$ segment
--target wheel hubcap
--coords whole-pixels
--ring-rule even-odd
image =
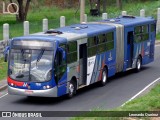
[[[141,67],[141,63],[139,59],[138,58],[137,65],[138,71]]]
[[[73,84],[70,83],[69,88],[69,93],[72,94],[73,94],[74,88]]]
[[[102,80],[104,84],[106,81],[106,72],[103,72],[103,79]]]

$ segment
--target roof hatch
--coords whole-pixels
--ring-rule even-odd
[[[84,29],[88,28],[88,26],[84,24],[80,24],[82,25],[72,26],[70,27],[73,28],[76,30]]]
[[[47,34],[56,35],[63,34],[63,32],[56,30],[48,30],[44,33]]]
[[[122,18],[135,18],[135,16],[129,15],[123,15]]]

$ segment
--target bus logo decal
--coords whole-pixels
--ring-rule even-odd
[[[27,87],[28,85],[29,84],[25,83],[24,82],[23,87]]]
[[[108,59],[108,61],[109,61],[113,60],[111,51]]]
[[[67,73],[69,73],[70,69],[71,68],[67,67]]]

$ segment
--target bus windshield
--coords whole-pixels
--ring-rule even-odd
[[[51,80],[52,67],[53,55],[53,51],[49,51],[44,49],[36,50],[32,50],[16,49],[12,49],[11,52],[10,57],[9,70],[9,74],[12,79],[19,81],[28,82],[26,81],[37,82],[43,82]]]

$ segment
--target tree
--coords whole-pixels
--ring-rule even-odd
[[[22,22],[26,20],[28,11],[29,9],[30,1],[32,0],[16,0],[18,4],[19,8],[19,9],[18,13],[20,13],[16,15],[16,20]],[[16,7],[12,4],[13,9],[16,13],[17,10]],[[13,3],[13,0],[10,0],[10,3]],[[24,2],[25,1],[27,2]]]
[[[116,0],[117,6],[121,11],[122,9],[122,0]]]
[[[107,0],[103,0],[103,13],[107,12],[106,11],[107,4]]]
[[[100,15],[101,9],[100,10],[101,7],[100,0],[97,0],[97,8],[99,12],[99,16]]]
[[[93,13],[90,14],[94,15],[100,15],[100,9],[101,5],[100,4],[100,0],[89,0],[91,8],[91,9]]]

